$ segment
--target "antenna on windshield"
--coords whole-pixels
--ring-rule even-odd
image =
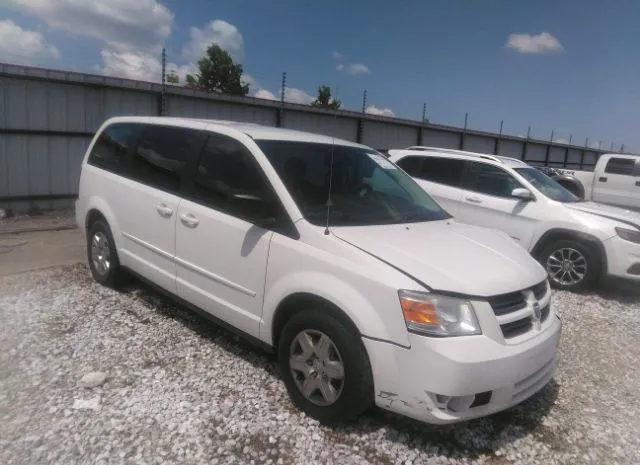
[[[329,185],[328,196],[326,204],[327,209],[326,224],[324,235],[329,235],[330,233],[329,229],[330,223],[331,208],[333,206],[331,197],[332,191],[333,178],[334,162],[335,138],[335,134],[337,115],[337,109],[334,109],[333,121],[332,128],[332,138],[331,157],[330,166]],[[337,93],[337,87],[336,89],[336,95]]]

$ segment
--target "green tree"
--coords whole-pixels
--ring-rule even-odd
[[[341,100],[331,99],[331,91],[330,87],[325,85],[321,85],[318,89],[318,95],[317,99],[311,102],[311,106],[322,108],[339,109],[341,106]]]
[[[249,91],[249,85],[241,80],[243,69],[242,64],[236,64],[228,53],[216,44],[212,44],[207,50],[206,55],[198,62],[199,74],[186,76],[187,87],[195,88],[213,92],[223,93],[237,95],[247,95]]]
[[[179,84],[179,78],[178,74],[174,71],[173,70],[169,72],[166,77],[166,82],[172,84]]]

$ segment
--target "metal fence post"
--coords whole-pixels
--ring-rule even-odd
[[[465,135],[466,135],[468,123],[468,112],[465,113],[464,128],[460,135],[459,148],[460,150],[464,150]]]
[[[502,120],[501,119],[500,126],[498,137],[495,138],[494,145],[494,154],[497,155],[499,154],[501,138],[502,138],[504,120]]]

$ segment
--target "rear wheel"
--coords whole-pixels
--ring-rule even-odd
[[[91,223],[88,229],[87,236],[87,251],[89,266],[93,277],[96,281],[105,286],[115,288],[120,282],[122,274],[113,238],[109,227],[105,220],[99,219]]]
[[[359,335],[355,334],[337,318],[319,310],[304,310],[294,315],[286,324],[279,339],[278,348],[278,360],[283,380],[295,406],[311,417],[325,424],[330,424],[355,418],[369,408],[373,402],[373,382],[369,360]]]
[[[600,256],[594,245],[572,240],[561,240],[550,243],[543,248],[538,258],[548,272],[550,284],[557,289],[576,291],[588,289],[594,286],[599,279],[602,267]]]

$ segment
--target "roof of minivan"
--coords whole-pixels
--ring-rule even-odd
[[[325,135],[304,131],[275,127],[254,123],[210,119],[175,117],[137,117],[130,116],[126,117],[115,117],[110,120],[113,122],[137,122],[151,124],[167,125],[188,126],[192,123],[195,127],[202,128],[203,123],[210,129],[215,129],[216,126],[230,128],[247,135],[257,140],[277,140],[333,144],[347,146],[360,147],[370,149],[371,148],[361,144]]]

